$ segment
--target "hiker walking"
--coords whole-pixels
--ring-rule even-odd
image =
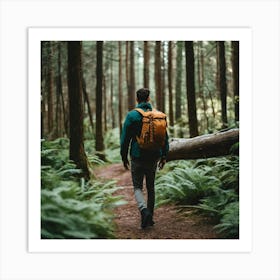
[[[141,215],[141,229],[154,225],[153,216],[155,200],[155,192],[154,185],[157,166],[161,169],[163,168],[166,162],[166,156],[169,149],[166,116],[165,114],[152,108],[150,102],[150,90],[146,88],[141,88],[136,93],[137,107],[127,114],[123,127],[121,137],[121,155],[124,167],[129,170],[128,151],[130,146],[131,170],[135,198]],[[144,177],[146,178],[147,200],[147,204],[143,195],[143,184]]]

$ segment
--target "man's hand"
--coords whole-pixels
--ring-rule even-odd
[[[165,158],[161,158],[158,164],[158,166],[159,170],[163,169],[164,166],[166,162],[166,159]]]
[[[127,158],[125,159],[123,159],[123,165],[126,170],[129,170],[129,162]]]

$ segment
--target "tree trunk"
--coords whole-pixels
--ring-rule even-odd
[[[87,157],[84,150],[83,135],[83,107],[82,88],[81,65],[81,42],[77,41],[68,42],[68,82],[69,104],[70,126],[70,159],[76,163],[77,167],[83,170],[84,175],[88,180],[89,176],[89,171]]]
[[[193,41],[187,41],[185,42],[186,64],[186,70],[187,92],[188,114],[189,119],[189,123],[190,137],[194,137],[198,135],[198,126],[196,108],[195,88],[194,67],[194,56],[193,45]]]
[[[220,66],[219,59],[219,44],[217,40],[216,45],[216,97],[217,95],[217,98],[220,93],[220,82],[219,84],[220,79],[220,75],[219,64]]]
[[[129,74],[129,79],[128,98],[128,110],[130,110],[134,109],[135,105],[135,75],[134,56],[134,43],[132,40],[130,43],[130,55]]]
[[[65,107],[63,90],[62,81],[61,61],[61,42],[59,42],[58,45],[58,78],[59,92],[61,100],[61,107],[62,111],[61,122],[62,122],[61,127],[61,131],[62,133],[64,129],[64,133],[67,135],[69,134],[68,132],[68,128],[66,122],[66,111]],[[62,127],[63,125],[63,129]],[[63,136],[63,133],[62,134]]]
[[[104,127],[103,125],[104,133],[108,132],[107,131],[107,90],[106,86],[107,88],[106,77],[104,73],[103,76],[103,82],[102,86],[103,86],[102,90],[103,106],[103,121]]]
[[[238,122],[239,120],[239,41],[233,41],[231,42],[232,46],[232,66],[233,88],[234,98],[235,116],[235,121]]]
[[[169,118],[170,126],[174,127],[174,120],[173,101],[173,95],[172,91],[173,87],[172,84],[172,80],[173,62],[172,64],[173,56],[173,52],[172,47],[173,49],[172,41],[169,41],[168,44],[168,82],[169,100]]]
[[[177,160],[184,159],[184,160],[189,159],[207,158],[227,155],[231,153],[231,148],[235,143],[239,142],[239,129],[232,129],[227,131],[211,134],[199,136],[189,139],[179,138],[175,139],[171,139],[169,152],[167,156],[167,161]]]
[[[103,94],[102,89],[103,85],[103,41],[97,41],[97,46],[96,44],[97,49],[96,56],[97,54],[96,73],[96,143],[95,148],[96,146],[96,151],[100,157],[100,158],[104,158],[104,156],[102,156],[102,151],[104,151],[103,133],[102,122],[102,114],[103,104],[102,100]]]
[[[114,129],[116,125],[115,122],[114,105],[114,89],[113,72],[113,49],[111,55],[110,73],[110,107],[111,121],[112,129]]]
[[[181,104],[182,86],[182,46],[183,42],[179,41],[177,43],[177,47],[176,66],[177,71],[176,76],[176,109],[175,116],[177,122],[181,117]]]
[[[119,41],[118,43],[119,49],[119,88],[118,86],[119,91],[118,95],[119,97],[118,104],[119,122],[120,135],[121,135],[122,129],[122,101],[123,97],[122,88],[122,42]]]
[[[53,129],[54,123],[53,119],[54,109],[53,104],[54,106],[53,95],[54,95],[53,90],[53,76],[54,78],[53,69],[53,65],[52,60],[53,62],[53,56],[52,43],[48,41],[47,45],[48,57],[47,61],[48,61],[47,79],[48,99],[48,133],[51,140],[53,137]]]
[[[161,52],[161,101],[162,107],[161,111],[164,112],[166,111],[166,72],[165,57],[166,57],[165,50],[165,42],[162,42],[161,47],[162,51]]]
[[[156,41],[155,50],[155,89],[156,105],[158,110],[163,111],[162,96],[162,91],[161,72],[161,43],[160,41]]]
[[[83,93],[85,101],[86,101],[88,112],[89,117],[92,130],[92,133],[94,133],[94,125],[92,116],[92,112],[91,110],[89,98],[86,88],[86,83],[84,78],[83,76],[82,85]]]
[[[47,118],[45,117],[46,113],[45,94],[45,85],[46,73],[46,69],[44,61],[44,56],[46,45],[46,44],[43,40],[41,43],[41,138],[42,140],[45,136],[45,122]]]
[[[149,61],[150,57],[149,50],[149,43],[148,41],[144,41],[144,86],[145,88],[149,88]]]
[[[220,41],[218,42],[219,56],[219,84],[221,101],[222,115],[222,128],[224,128],[228,127],[227,114],[227,88],[226,73],[226,69],[225,50],[224,41]]]
[[[202,100],[203,106],[203,112],[206,123],[206,129],[209,133],[209,120],[207,114],[207,103],[206,101],[204,91],[205,93],[204,86],[204,62],[203,45],[203,41],[200,41],[198,44],[198,58],[197,58],[199,62],[198,67],[199,71],[198,69],[199,76],[198,74],[199,88],[199,93]]]

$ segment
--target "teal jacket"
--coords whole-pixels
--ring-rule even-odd
[[[130,155],[132,159],[147,159],[154,160],[159,159],[166,156],[169,150],[168,136],[167,132],[166,134],[165,147],[156,151],[147,151],[140,148],[138,144],[136,139],[136,135],[140,136],[142,125],[142,115],[138,112],[132,109],[127,115],[125,121],[123,125],[121,137],[121,151],[120,151],[122,159],[123,160],[127,159],[129,147],[130,145]],[[152,107],[150,103],[142,102],[137,105],[136,108],[140,108],[145,111],[152,110]]]

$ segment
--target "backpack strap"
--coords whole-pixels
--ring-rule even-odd
[[[149,115],[150,112],[153,112],[151,111],[144,111],[143,109],[139,108],[135,108],[134,110],[138,112],[143,116],[145,116]]]
[[[142,115],[146,112],[144,110],[139,108],[135,108],[134,110],[138,112]]]

